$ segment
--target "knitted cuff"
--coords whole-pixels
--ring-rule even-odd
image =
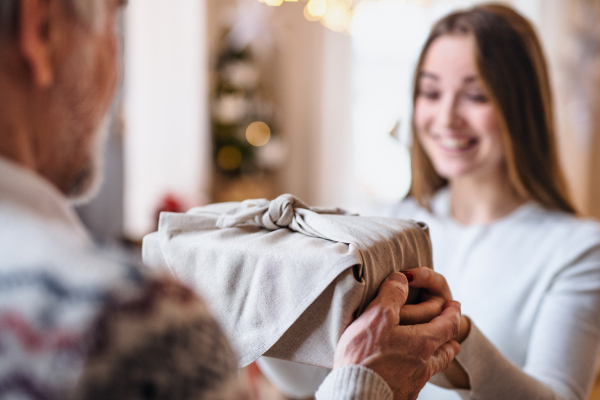
[[[357,365],[352,365],[341,368],[332,371],[327,377],[316,393],[316,400],[385,400],[393,400],[393,395],[392,391],[389,385],[379,375],[369,368]]]

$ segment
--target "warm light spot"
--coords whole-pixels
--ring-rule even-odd
[[[287,2],[298,2],[298,0],[284,0]]]
[[[270,6],[280,6],[283,2],[283,0],[265,0],[266,4]]]
[[[308,5],[307,3],[306,9],[309,15],[314,18],[319,18],[323,16],[327,11],[328,5],[327,7],[327,2],[324,0],[309,0]]]
[[[315,17],[310,14],[308,10],[308,3],[304,8],[304,17],[309,21],[313,21],[311,22],[317,21],[321,18],[319,17]]]
[[[271,135],[271,131],[267,124],[260,122],[254,122],[247,127],[246,133],[246,137],[249,143],[254,146],[259,147],[263,146],[268,143]]]
[[[233,146],[224,146],[218,151],[217,156],[217,163],[220,168],[226,171],[231,171],[235,170],[240,167],[242,160],[242,156],[241,151],[237,148]]]
[[[328,8],[321,21],[327,27],[334,31],[340,32],[348,30],[351,20],[352,15],[350,10],[348,6],[342,1],[331,1]]]

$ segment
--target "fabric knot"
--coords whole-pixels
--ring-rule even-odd
[[[289,194],[285,194],[280,196],[269,204],[268,212],[263,215],[263,225],[274,225],[278,227],[288,227],[293,221],[296,214],[296,209],[299,208],[309,209],[311,208],[299,199]],[[269,221],[265,221],[266,217]]]
[[[290,194],[284,194],[271,201],[263,199],[251,200],[246,200],[242,202],[236,207],[221,215],[217,218],[216,226],[220,228],[228,228],[237,226],[243,224],[253,224],[271,230],[286,228],[312,236],[317,236],[319,235],[303,222],[302,215],[308,212],[319,214],[327,214],[352,215],[341,209],[337,208],[326,209],[314,207],[310,207],[301,200]]]

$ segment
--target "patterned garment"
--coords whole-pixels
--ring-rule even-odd
[[[238,399],[246,396],[239,386],[236,358],[217,324],[211,317],[205,305],[187,288],[169,278],[155,276],[139,267],[110,254],[103,253],[93,247],[65,198],[43,179],[0,158],[0,399],[103,399]]]

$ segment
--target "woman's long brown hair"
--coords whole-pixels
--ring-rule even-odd
[[[423,48],[416,68],[413,93],[413,105],[419,94],[419,76],[427,51],[436,39],[444,35],[472,35],[475,43],[475,53],[478,72],[497,110],[503,128],[502,137],[509,181],[517,194],[522,198],[536,201],[548,209],[560,210],[570,213],[576,213],[569,199],[565,180],[559,165],[556,144],[551,91],[545,58],[535,31],[527,20],[511,8],[502,5],[490,4],[450,14],[435,24]],[[411,151],[412,181],[409,195],[415,198],[422,207],[430,208],[430,200],[437,191],[449,183],[436,172],[418,139],[413,118]]]

